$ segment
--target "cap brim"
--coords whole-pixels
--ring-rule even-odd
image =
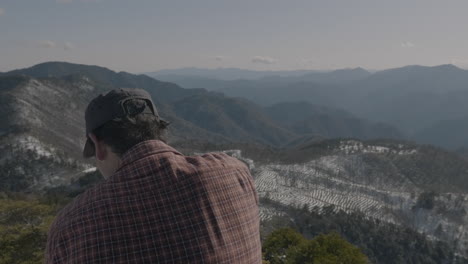
[[[83,157],[85,158],[89,158],[95,156],[95,150],[94,145],[91,140],[92,139],[87,138],[83,152]]]

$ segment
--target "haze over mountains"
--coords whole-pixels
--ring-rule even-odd
[[[30,68],[3,73],[2,81],[8,82],[6,77],[20,75],[30,79],[35,78],[40,82],[46,79],[51,83],[70,82],[88,80],[95,85],[90,88],[87,94],[91,97],[106,90],[118,87],[138,87],[148,90],[152,95],[155,102],[162,111],[161,115],[172,121],[182,118],[185,122],[174,122],[176,138],[187,136],[176,131],[183,131],[176,127],[188,122],[193,126],[203,129],[208,136],[202,140],[213,140],[211,133],[219,133],[215,139],[225,137],[226,141],[235,140],[248,142],[255,141],[279,146],[299,135],[286,130],[283,124],[275,122],[264,108],[256,105],[243,99],[227,97],[219,93],[209,92],[203,89],[184,89],[174,84],[156,80],[144,75],[134,75],[122,72],[117,73],[102,67],[81,65],[66,63],[53,62],[37,65]],[[336,118],[338,111],[327,116],[330,118]],[[375,133],[372,137],[381,137],[386,134]],[[362,137],[360,135],[350,134],[346,136]],[[225,131],[231,133],[231,136],[226,137]],[[268,132],[279,136],[273,136],[267,136]],[[203,114],[211,115],[203,119]],[[233,131],[238,131],[234,137]],[[322,109],[322,113],[328,112]],[[329,137],[325,133],[323,137]],[[366,139],[370,136],[362,136]],[[221,116],[224,111],[225,115]]]
[[[24,179],[24,184],[11,184],[16,190],[37,183],[37,187],[59,184],[70,180],[70,171],[79,167],[85,169],[87,164],[79,157],[85,137],[83,113],[88,102],[97,95],[114,88],[141,88],[147,90],[152,96],[162,117],[171,122],[169,139],[174,144],[194,141],[216,144],[224,144],[236,142],[251,143],[280,147],[304,137],[310,140],[337,136],[361,138],[402,137],[395,128],[382,129],[381,125],[359,119],[345,112],[326,108],[318,108],[302,102],[295,111],[302,114],[294,119],[280,120],[272,107],[268,109],[244,99],[227,97],[220,93],[207,91],[203,89],[185,89],[171,83],[158,81],[145,75],[135,75],[123,72],[118,73],[102,67],[58,62],[48,62],[31,67],[0,74],[1,123],[0,128],[1,154],[2,168],[8,171],[8,180]],[[38,159],[43,159],[41,169],[34,168],[37,164],[23,160],[31,155]],[[49,168],[49,173],[39,173],[40,178],[29,179],[23,178],[35,170],[45,171]],[[22,166],[23,162],[32,166]]]
[[[0,192],[41,192],[57,188],[73,188],[93,170],[89,160],[83,160],[80,155],[84,141],[84,111],[89,101],[97,95],[114,88],[143,88],[151,94],[162,117],[171,122],[169,138],[170,144],[189,153],[217,150],[224,151],[245,161],[251,168],[260,196],[285,206],[322,208],[334,206],[348,213],[359,211],[369,218],[400,225],[430,235],[430,239],[439,239],[450,246],[451,250],[466,257],[468,245],[468,232],[464,228],[468,222],[468,174],[468,161],[460,155],[430,146],[422,146],[406,141],[409,130],[379,120],[395,118],[391,112],[410,118],[399,121],[434,121],[434,126],[417,135],[421,142],[432,144],[449,144],[454,148],[462,147],[464,123],[462,101],[445,101],[445,109],[435,108],[433,104],[451,93],[464,94],[464,71],[451,66],[429,67],[414,66],[371,74],[361,68],[322,73],[313,72],[295,76],[269,76],[254,80],[214,81],[230,85],[234,83],[245,85],[220,88],[213,91],[201,88],[185,89],[173,83],[156,80],[148,76],[113,71],[102,67],[58,62],[48,62],[28,68],[0,74],[0,181]],[[276,216],[284,216],[284,210],[261,204],[262,217],[266,220]],[[424,111],[432,110],[434,116],[449,116],[448,108],[454,118],[447,121],[432,119]],[[399,97],[406,100],[408,104],[418,99],[422,103],[401,110],[402,101],[393,101]],[[441,84],[432,84],[426,79],[434,76],[443,80],[449,88],[441,88]],[[449,142],[442,135],[448,126],[453,133]],[[385,118],[371,118],[378,110]],[[244,97],[230,97],[236,92]],[[380,85],[385,79],[388,86]],[[431,94],[423,98],[419,94]]]
[[[361,111],[362,116],[371,117],[380,111],[383,117],[392,113],[406,117],[403,121],[423,122],[425,117],[435,124],[417,134],[419,142],[458,148],[466,146],[464,131],[468,130],[462,109],[467,107],[459,96],[453,102],[446,99],[451,93],[466,94],[463,84],[467,72],[452,66],[428,67],[413,66],[371,74],[363,69],[353,69],[319,73],[315,72],[294,76],[269,76],[256,80],[228,81],[223,82],[244,82],[252,87],[243,86],[219,89],[227,94],[240,93],[252,100],[227,96],[220,92],[203,89],[185,89],[173,83],[159,81],[148,76],[117,72],[101,67],[58,62],[50,62],[0,74],[0,93],[1,111],[0,140],[2,144],[1,160],[3,169],[8,171],[8,179],[14,181],[24,178],[24,184],[11,185],[18,189],[32,185],[37,187],[60,184],[70,180],[70,172],[79,168],[86,169],[89,165],[81,159],[80,154],[84,139],[84,110],[89,101],[98,94],[118,87],[146,89],[152,96],[162,117],[171,122],[169,138],[172,145],[189,146],[195,142],[200,146],[206,145],[253,144],[276,148],[300,148],[308,144],[328,138],[345,138],[368,139],[382,138],[407,139],[408,131],[403,125],[399,127],[375,119],[390,119],[395,117],[364,119],[353,113],[374,105],[371,111]],[[405,96],[408,105],[407,113],[397,107],[401,102],[394,102],[393,98]],[[48,165],[37,168],[35,162],[26,162],[25,157],[31,155]],[[442,88],[426,79],[435,76],[446,84],[448,88]],[[50,171],[33,180],[24,176],[35,171]],[[440,102],[441,98],[446,98],[444,109],[434,109],[433,102]],[[429,97],[407,96],[407,94],[432,93],[431,101],[423,101]],[[255,95],[273,103],[267,106],[257,104]],[[373,93],[379,95],[371,100],[360,100]],[[424,102],[410,106],[417,99]],[[451,132],[450,137],[446,137],[448,127]],[[16,166],[20,162],[31,166]],[[300,81],[307,80],[315,78],[316,82]],[[443,116],[452,116],[445,122]],[[340,100],[347,103],[338,104]]]
[[[344,69],[332,71],[313,71],[301,70],[285,72],[283,71],[264,71],[264,72],[233,69],[213,69],[215,70],[185,68],[178,70],[165,70],[146,74],[160,80],[176,83],[186,88],[204,88],[210,90],[223,90],[242,87],[245,88],[258,88],[267,85],[274,86],[291,84],[304,82],[325,83],[335,84],[362,79],[371,75],[371,73],[361,68],[349,69]],[[221,78],[216,74],[221,72]],[[230,78],[223,77],[227,75]]]
[[[84,127],[83,112],[88,102],[98,94],[117,87],[146,89],[152,95],[161,115],[171,123],[169,139],[172,144],[186,145],[186,141],[201,144],[229,144],[240,143],[257,144],[278,148],[293,148],[327,138],[344,138],[373,139],[377,138],[412,139],[422,143],[442,146],[453,149],[467,148],[468,118],[468,86],[468,72],[449,65],[434,67],[412,66],[372,73],[360,68],[340,70],[329,72],[251,72],[244,70],[224,70],[226,76],[257,76],[256,80],[208,80],[218,85],[215,92],[204,89],[184,89],[176,84],[160,81],[147,76],[114,71],[101,67],[59,62],[50,62],[0,74],[0,116],[1,120],[0,131],[3,153],[0,161],[13,163],[25,154],[38,149],[40,156],[58,169],[45,180],[35,180],[46,185],[63,180],[69,169],[63,170],[63,165],[87,167],[79,155],[84,139]],[[10,179],[28,173],[14,170],[8,173]],[[216,75],[219,71],[199,71],[198,76]]]
[[[307,70],[287,71],[258,71],[235,68],[202,69],[202,68],[189,67],[189,68],[174,69],[170,69],[162,70],[155,72],[149,72],[144,74],[151,76],[175,76],[188,76],[196,78],[201,78],[221,80],[234,80],[243,79],[250,80],[262,78],[270,76],[298,76],[310,73],[311,71]]]
[[[259,104],[266,106],[282,102],[306,101],[312,104],[345,110],[360,118],[392,125],[398,129],[408,138],[418,142],[432,144],[451,149],[456,149],[467,146],[467,142],[462,135],[467,135],[468,99],[468,71],[452,65],[442,65],[433,67],[417,66],[410,66],[371,73],[362,69],[347,69],[328,72],[315,72],[294,76],[268,76],[252,80],[233,80],[227,81],[207,78],[209,75],[193,77],[193,75],[185,75],[159,76],[164,80],[169,80],[187,88],[196,87],[202,87],[218,91],[230,96],[247,98]],[[441,125],[450,123],[450,126]]]
[[[396,128],[385,123],[367,121],[343,109],[306,102],[314,100],[306,97],[297,102],[280,102],[264,107],[246,99],[228,97],[218,92],[208,91],[204,89],[184,89],[175,84],[159,81],[144,75],[136,75],[123,72],[118,73],[102,67],[74,64],[62,62],[48,62],[24,69],[16,70],[0,74],[0,116],[1,120],[0,133],[3,148],[25,152],[32,151],[55,162],[72,163],[80,160],[80,153],[84,140],[84,110],[89,101],[98,94],[117,87],[136,87],[148,90],[152,96],[162,116],[173,123],[171,127],[170,141],[175,143],[195,140],[212,144],[252,143],[275,148],[302,148],[311,142],[316,142],[326,138],[353,138],[368,139],[383,138],[404,139],[404,135]],[[437,67],[408,66],[403,68],[379,72],[373,74],[361,69],[353,69],[319,73],[315,72],[297,76],[275,77],[265,77],[256,81],[267,82],[272,78],[292,80],[296,79],[315,78],[324,84],[302,82],[302,84],[326,87],[332,82],[332,89],[344,89],[337,82],[350,83],[354,85],[347,90],[371,90],[379,92],[399,94],[408,90],[415,91],[427,91],[442,94],[446,91],[464,92],[464,82],[468,83],[466,72],[453,66],[446,65]],[[444,127],[450,127],[454,135],[450,138],[454,147],[460,147],[455,143],[463,139],[462,130],[458,129],[467,119],[452,119],[448,121],[436,122],[432,130],[436,134],[420,133],[421,141],[432,143],[443,138],[436,136],[443,133]],[[434,76],[439,77],[440,83],[431,83],[426,79]],[[13,159],[3,153],[2,162]],[[51,154],[59,154],[62,160],[54,160]],[[387,87],[376,85],[386,79]],[[440,88],[443,82],[448,88]],[[417,84],[414,88],[409,84]],[[285,96],[284,101],[290,99]]]

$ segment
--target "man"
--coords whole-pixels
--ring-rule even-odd
[[[223,153],[213,153],[195,157],[184,156],[163,142],[161,137],[168,123],[161,119],[148,93],[139,89],[118,89],[99,96],[90,102],[85,114],[87,140],[83,153],[85,157],[94,157],[98,169],[105,178],[103,182],[85,192],[60,212],[50,229],[46,252],[46,263],[243,263],[261,263],[261,249],[259,229],[258,201],[252,178],[247,167],[242,162]]]

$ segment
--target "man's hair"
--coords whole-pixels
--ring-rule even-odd
[[[112,151],[120,157],[132,147],[141,142],[148,140],[154,140],[156,139],[165,142],[165,131],[168,125],[168,123],[164,121],[159,121],[159,118],[151,114],[143,113],[137,113],[137,114],[125,116],[125,117],[112,120],[93,130],[92,132],[98,140],[101,140],[112,149]],[[133,106],[138,109],[144,101],[140,100],[133,100],[127,103],[129,108]]]

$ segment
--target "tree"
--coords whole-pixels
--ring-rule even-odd
[[[282,228],[271,233],[265,241],[263,247],[265,259],[272,264],[276,263],[295,264],[293,263],[316,264],[336,264],[340,263],[355,264],[365,264],[369,263],[368,259],[361,251],[361,250],[340,237],[338,233],[333,232],[329,234],[321,234],[311,240],[307,240],[297,232],[290,228]]]
[[[265,258],[269,263],[273,264],[277,264],[284,263],[284,260],[286,257],[288,250],[292,247],[294,248],[300,244],[305,242],[306,240],[303,236],[294,230],[290,228],[282,228],[272,232],[263,243],[263,250],[265,254]]]
[[[427,192],[422,192],[418,197],[415,207],[416,208],[422,208],[424,209],[431,210],[434,208],[435,204],[435,198],[437,197],[437,193],[433,191],[425,191]]]

